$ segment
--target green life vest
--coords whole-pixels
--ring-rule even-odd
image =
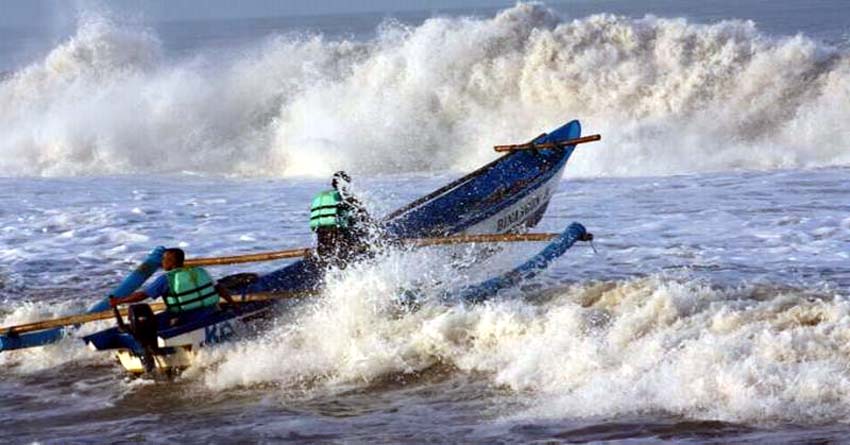
[[[215,306],[220,300],[213,281],[205,269],[192,267],[172,269],[166,273],[170,293],[164,299],[169,312],[183,312],[201,308]]]
[[[328,227],[337,228],[347,228],[349,225],[349,215],[341,208],[342,198],[339,192],[335,190],[327,190],[316,195],[313,199],[311,205],[310,226],[311,230],[315,231],[319,228],[324,228]]]

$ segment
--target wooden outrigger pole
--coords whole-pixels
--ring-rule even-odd
[[[601,135],[597,134],[577,138],[555,141],[538,144],[531,142],[521,144],[499,145],[494,146],[494,150],[498,152],[505,152],[521,150],[529,150],[546,149],[561,148],[573,145],[597,141],[601,140]]]

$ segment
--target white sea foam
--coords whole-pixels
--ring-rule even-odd
[[[257,341],[253,340],[217,351],[201,360],[201,364],[215,364],[216,371],[205,376],[205,381],[214,388],[226,388],[231,386],[267,382],[291,386],[322,379],[339,384],[369,381],[389,374],[421,370],[434,363],[434,357],[428,354],[427,335],[415,335],[430,318],[442,316],[443,306],[437,303],[447,291],[481,279],[488,274],[487,268],[498,267],[498,261],[481,262],[475,271],[460,272],[446,260],[445,250],[439,252],[393,253],[374,264],[353,266],[344,272],[337,271],[326,277],[328,288],[320,299],[297,309],[279,320],[277,327]],[[414,288],[423,307],[414,317],[399,303],[404,297],[405,290]]]
[[[27,374],[60,367],[71,363],[86,362],[108,362],[109,358],[90,350],[82,345],[79,337],[107,327],[111,322],[96,322],[87,324],[82,328],[69,330],[70,335],[51,345],[10,352],[0,353],[0,364],[5,370],[15,373]],[[8,313],[0,314],[0,326],[11,326],[63,316],[78,314],[82,312],[84,308],[82,302],[73,300],[59,303],[38,301],[12,302],[7,300],[3,302],[3,307],[13,309]]]
[[[269,333],[260,343],[250,342],[205,357],[210,367],[201,377],[211,388],[222,389],[237,385],[278,384],[286,391],[307,385],[331,392],[334,387],[366,386],[388,376],[410,374],[437,365],[488,374],[494,384],[507,387],[527,397],[528,410],[510,417],[552,418],[625,415],[660,412],[693,418],[751,422],[804,422],[847,421],[849,417],[850,381],[843,372],[850,364],[850,303],[844,295],[823,295],[813,299],[792,290],[748,288],[719,290],[696,281],[681,281],[655,277],[572,286],[542,304],[513,299],[473,307],[428,305],[418,312],[390,317],[395,282],[356,273],[335,284],[324,301]]]
[[[846,165],[850,160],[847,102],[850,98],[850,57],[845,53],[802,36],[778,37],[763,35],[752,22],[727,21],[706,25],[652,17],[633,19],[605,14],[564,20],[540,5],[520,4],[491,18],[433,18],[414,28],[386,22],[371,41],[329,40],[321,36],[271,36],[241,54],[227,58],[200,53],[177,60],[165,56],[154,32],[89,15],[83,18],[75,35],[52,50],[44,59],[10,75],[0,85],[0,175],[56,175],[180,171],[267,175],[322,175],[341,167],[363,173],[469,168],[493,157],[489,145],[522,141],[572,118],[582,118],[586,131],[604,133],[605,142],[577,153],[571,175],[641,175],[732,169]]]

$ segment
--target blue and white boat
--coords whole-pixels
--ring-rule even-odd
[[[572,121],[549,133],[539,136],[532,141],[535,145],[550,143],[551,148],[511,151],[479,169],[391,213],[384,218],[383,225],[388,235],[397,238],[418,238],[466,234],[503,233],[522,231],[535,226],[542,218],[559,182],[567,162],[576,145],[563,145],[558,142],[580,138],[581,127],[578,121]],[[143,346],[135,336],[116,326],[84,337],[84,341],[95,350],[114,351],[122,365],[131,373],[145,372],[144,356],[156,370],[172,370],[190,366],[197,351],[202,347],[242,335],[254,329],[254,320],[267,314],[279,304],[278,300],[242,302],[239,313],[230,308],[201,313],[179,326],[168,326],[168,314],[158,314],[149,347]],[[515,285],[518,278],[528,278],[546,267],[549,261],[561,255],[577,240],[585,238],[585,229],[579,224],[573,224],[531,260],[507,274],[467,288],[462,292],[471,302],[482,301],[505,287]],[[261,294],[300,293],[313,291],[321,287],[324,272],[312,261],[298,260],[232,290],[237,294]],[[16,337],[0,336],[0,350],[37,346],[54,341],[64,333],[54,329],[24,334]],[[138,287],[152,272],[157,258],[152,254],[125,288]],[[105,310],[102,302],[91,310]]]

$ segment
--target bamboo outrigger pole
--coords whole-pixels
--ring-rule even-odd
[[[222,257],[200,258],[188,259],[184,261],[184,266],[206,266],[235,264],[253,262],[268,261],[280,259],[294,258],[307,256],[311,253],[312,249],[306,248],[291,249],[278,251],[263,252],[254,254],[239,255]]]
[[[101,320],[112,319],[116,316],[113,310],[106,311],[61,317],[13,326],[0,328],[0,335],[12,335],[71,325],[82,324]],[[262,301],[278,299],[289,299],[300,298],[315,295],[317,291],[302,291],[300,292],[271,292],[247,294],[244,300],[240,299],[237,302]],[[164,303],[160,302],[149,303],[149,305],[154,312],[164,311],[166,307]],[[127,316],[129,310],[125,307],[120,309],[121,316]],[[227,303],[224,299],[220,303]]]
[[[601,140],[601,134],[595,134],[577,138],[553,141],[537,144],[532,142],[521,144],[499,145],[494,146],[494,150],[498,152],[504,152],[522,150],[550,149],[564,147]]]
[[[444,237],[403,239],[403,243],[416,247],[459,244],[464,243],[545,241],[553,239],[560,234],[550,233],[510,234],[459,235]],[[252,254],[218,257],[188,259],[183,263],[187,266],[202,266],[223,265],[267,261],[290,258],[304,257],[311,253],[313,249],[305,248],[265,252]]]
[[[403,243],[415,247],[420,247],[469,243],[547,241],[560,235],[555,233],[509,234],[492,234],[462,235],[443,237],[404,239]],[[100,312],[68,316],[0,328],[0,335],[12,335],[71,325],[76,325],[96,321],[114,318],[114,310]],[[292,249],[251,254],[221,257],[187,259],[184,264],[188,266],[202,266],[235,264],[301,257],[308,255],[313,250],[308,248]],[[272,292],[248,294],[243,301],[260,301],[276,299],[285,299],[300,298],[315,295],[317,291],[304,291],[300,292]],[[165,310],[165,303],[158,302],[149,304],[154,312]],[[120,312],[122,316],[127,316],[127,308],[121,308]]]

